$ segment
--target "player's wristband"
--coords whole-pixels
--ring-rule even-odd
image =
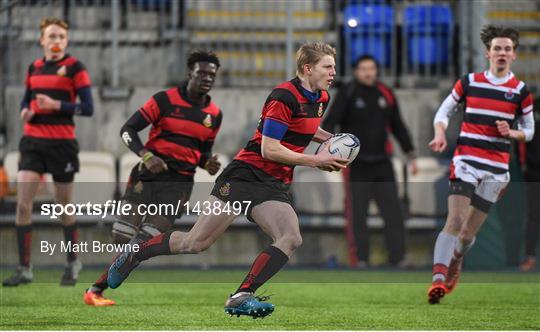
[[[146,152],[142,157],[143,164],[144,163],[145,163],[150,160],[150,159],[154,157],[154,154],[150,151]]]

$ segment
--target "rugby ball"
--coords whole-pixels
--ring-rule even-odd
[[[353,161],[359,153],[360,147],[360,143],[358,139],[355,135],[347,133],[340,133],[334,135],[326,141],[321,144],[318,148],[316,154],[324,148],[328,146],[329,148],[330,154],[344,159],[348,159],[349,163]]]

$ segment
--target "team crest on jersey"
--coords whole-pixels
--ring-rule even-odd
[[[514,96],[514,94],[512,90],[507,91],[504,95],[505,99],[510,100],[512,100]]]
[[[138,181],[135,185],[133,190],[134,190],[135,193],[140,194],[142,193],[143,189],[143,185],[142,181]]]
[[[380,96],[378,100],[378,104],[380,108],[386,108],[388,105],[386,99],[382,96]]]
[[[203,121],[203,125],[208,128],[210,128],[212,125],[212,119],[210,114],[207,114],[207,115]]]
[[[229,182],[228,182],[224,184],[219,190],[220,195],[225,196],[223,197],[229,196],[230,192],[231,186]]]
[[[318,116],[318,117],[322,117],[323,113],[323,103],[320,103],[319,105],[318,114],[317,112]]]
[[[66,76],[67,72],[67,67],[64,65],[60,67],[57,71],[57,75],[60,76]]]

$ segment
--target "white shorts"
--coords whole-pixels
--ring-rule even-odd
[[[483,170],[478,169],[468,164],[462,160],[457,160],[454,158],[452,162],[451,169],[450,180],[459,180],[474,185],[474,194],[491,203],[495,203],[502,195],[510,180],[509,172],[501,174],[496,174]]]

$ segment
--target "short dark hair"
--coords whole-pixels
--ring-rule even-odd
[[[516,29],[508,27],[489,25],[485,25],[482,29],[481,34],[480,32],[480,37],[485,46],[488,50],[490,49],[492,40],[495,38],[508,38],[512,40],[513,44],[514,50],[519,46],[519,33]]]
[[[356,68],[361,62],[368,61],[373,61],[378,69],[379,69],[379,65],[375,57],[371,55],[367,54],[365,54],[360,56],[354,61],[353,66],[353,68]]]
[[[211,51],[203,51],[197,50],[199,51],[194,51],[189,54],[187,61],[187,65],[190,70],[194,70],[195,63],[200,62],[207,62],[215,64],[218,70],[220,66],[220,62],[216,54]]]

